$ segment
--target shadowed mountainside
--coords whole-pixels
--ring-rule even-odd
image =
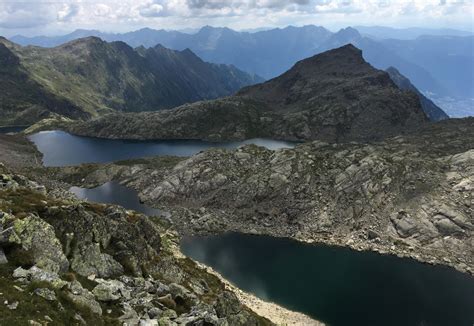
[[[109,115],[83,123],[70,124],[66,129],[77,134],[109,138],[152,139],[201,139],[222,140],[264,137],[293,140],[321,139],[328,141],[364,141],[378,139],[418,127],[428,121],[422,109],[417,95],[412,92],[400,90],[386,72],[375,69],[364,61],[360,50],[351,45],[348,45],[298,62],[289,71],[278,77],[264,83],[242,89],[236,96],[210,101],[198,102],[162,112],[120,115]]]
[[[4,54],[0,63],[0,69],[5,72],[1,77],[3,102],[0,110],[5,116],[5,122],[12,116],[28,116],[28,120],[34,120],[37,115],[43,117],[48,111],[72,118],[82,118],[115,111],[145,111],[165,109],[190,102],[230,95],[242,87],[260,81],[259,77],[251,76],[231,66],[206,63],[189,50],[177,51],[167,49],[159,45],[148,49],[143,48],[134,49],[122,42],[108,43],[93,37],[73,41],[54,48],[22,47],[0,38],[1,50]],[[37,107],[42,114],[33,115],[29,113]],[[24,120],[24,125],[32,122]]]

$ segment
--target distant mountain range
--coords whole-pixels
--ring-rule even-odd
[[[94,116],[113,111],[145,111],[171,108],[185,103],[231,95],[242,87],[262,81],[259,77],[249,75],[232,66],[206,63],[188,49],[181,51],[170,50],[159,45],[147,49],[143,47],[134,49],[123,42],[108,43],[96,37],[88,37],[70,42],[54,48],[22,47],[0,37],[0,101],[0,124],[28,124],[53,113],[76,119]]]
[[[362,35],[374,38],[381,39],[392,39],[409,40],[413,40],[419,37],[428,35],[433,36],[473,36],[474,34],[472,32],[453,29],[447,28],[441,28],[437,29],[431,28],[419,28],[415,27],[409,28],[395,28],[380,26],[354,26]]]
[[[376,140],[417,128],[429,121],[415,92],[402,90],[394,83],[387,72],[375,69],[363,59],[361,51],[352,45],[347,45],[300,61],[284,74],[267,82],[243,88],[235,96],[185,105],[170,110],[133,114],[118,114],[108,115],[85,122],[74,123],[66,128],[74,133],[91,136],[110,138],[141,139],[200,139],[221,140],[244,139],[259,137],[292,140],[310,140],[317,139],[332,142],[361,141]]]
[[[132,32],[120,34],[104,33],[94,30],[79,30],[67,35],[55,37],[41,37],[27,38],[19,36],[13,37],[12,41],[25,45],[29,44],[50,47],[81,37],[93,35],[108,41],[123,41],[134,47],[142,46],[152,47],[158,44],[177,50],[190,49],[206,61],[217,63],[231,64],[244,71],[262,76],[267,79],[275,77],[287,70],[297,61],[321,52],[351,43],[362,49],[366,60],[378,69],[394,67],[411,80],[420,91],[432,97],[450,97],[469,98],[474,97],[474,36],[466,32],[451,30],[405,29],[401,30],[376,27],[358,27],[361,32],[353,28],[347,28],[334,33],[322,27],[315,26],[291,27],[267,30],[253,33],[239,32],[226,28],[215,28],[206,26],[193,35],[175,31],[155,30],[147,28]],[[388,37],[400,37],[406,40],[386,39]],[[430,36],[420,36],[426,33],[439,34]]]

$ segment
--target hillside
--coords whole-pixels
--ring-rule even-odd
[[[58,45],[70,40],[87,35],[94,35],[108,41],[121,40],[134,47],[139,46],[152,47],[158,44],[177,50],[189,48],[206,61],[218,63],[232,64],[247,72],[256,74],[268,79],[276,77],[287,70],[297,61],[313,55],[351,43],[363,50],[365,59],[376,68],[384,70],[393,66],[409,79],[423,93],[437,99],[444,97],[471,98],[473,87],[472,69],[474,57],[472,34],[448,29],[387,29],[377,27],[371,28],[345,28],[333,33],[321,26],[310,26],[278,28],[252,33],[235,31],[227,28],[204,27],[194,34],[188,34],[175,31],[155,30],[146,28],[131,32],[120,34],[103,33],[95,30],[79,30],[66,35],[55,37],[39,37],[33,38],[17,37],[11,38],[23,44],[34,44],[46,46]]]
[[[8,105],[2,106],[2,110],[7,117],[12,109],[21,112],[25,107],[24,103],[39,103],[45,111],[53,112],[72,118],[95,116],[108,112],[119,111],[147,111],[165,109],[186,103],[229,95],[246,85],[260,81],[259,77],[251,76],[231,66],[206,63],[189,50],[177,51],[170,50],[158,45],[148,49],[142,48],[134,49],[122,42],[108,43],[94,37],[90,37],[73,41],[54,48],[22,47],[2,39],[0,43],[4,52],[9,53],[4,59],[3,69],[15,70],[17,72],[3,75],[3,91],[8,92]],[[32,93],[23,91],[30,88],[39,90]],[[64,101],[60,103],[52,103],[50,98]],[[35,95],[40,92],[48,95],[43,96]],[[13,66],[4,60],[15,62]]]
[[[401,89],[411,91],[415,93],[419,96],[421,105],[423,110],[431,121],[437,121],[442,120],[450,118],[445,112],[429,99],[425,96],[411,83],[409,79],[405,77],[394,67],[391,67],[386,70],[389,75],[396,85]]]
[[[261,84],[244,88],[235,96],[217,100],[200,102],[157,113],[144,113],[136,115],[110,115],[87,122],[71,125],[66,128],[74,133],[109,138],[150,139],[202,139],[223,140],[262,137],[295,140],[319,139],[338,142],[351,140],[364,141],[382,138],[416,128],[428,121],[421,108],[419,99],[415,93],[400,90],[392,81],[387,73],[374,68],[364,61],[361,52],[351,44],[301,61],[283,75]]]

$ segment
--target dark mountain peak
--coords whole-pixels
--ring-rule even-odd
[[[362,55],[362,51],[350,43],[344,46],[321,53],[309,58],[299,61],[295,65],[288,73],[292,70],[300,71],[300,73],[304,75],[317,73],[320,74],[336,73],[341,74],[345,74],[349,72],[359,71],[361,70],[366,71],[370,68],[375,71],[364,59]]]

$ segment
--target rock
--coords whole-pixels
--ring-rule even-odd
[[[137,313],[130,305],[126,304],[124,304],[124,308],[123,315],[119,317],[119,320],[123,322],[123,325],[132,326],[138,325],[140,319]]]
[[[183,286],[175,283],[171,283],[170,285],[169,283],[169,289],[172,296],[174,300],[177,304],[191,306],[196,304],[198,300],[195,294],[190,291]]]
[[[109,301],[114,301],[119,300],[122,296],[122,292],[125,292],[125,286],[122,282],[115,280],[101,280],[97,279],[96,281],[100,282],[91,292],[96,296],[97,300],[106,302]]]
[[[29,325],[34,326],[43,326],[42,324],[38,322],[33,320],[29,320],[28,323]]]
[[[60,278],[58,274],[46,271],[43,270],[33,265],[28,271],[20,267],[14,270],[13,275],[14,278],[21,278],[25,279],[29,281],[35,281],[39,282],[43,281],[47,282],[52,285],[56,289],[60,289],[69,283]]]
[[[165,317],[163,317],[158,320],[158,325],[161,326],[174,326],[179,325],[173,321],[169,318]]]
[[[46,271],[54,273],[65,272],[69,269],[69,263],[62,250],[61,244],[56,237],[53,227],[40,218],[34,215],[30,215],[25,218],[19,219],[15,219],[13,222],[13,233],[8,236],[11,243],[16,243],[22,247],[22,249],[30,253],[36,266]]]
[[[98,315],[102,315],[102,309],[99,303],[95,299],[94,295],[88,290],[82,287],[82,285],[77,281],[73,281],[70,286],[70,292],[66,292],[66,298],[72,303],[77,306],[81,307],[85,307],[89,309],[93,313]]]
[[[373,240],[379,238],[380,238],[380,236],[376,231],[372,230],[369,229],[367,232],[367,236],[369,240]]]
[[[166,307],[172,309],[176,309],[177,304],[176,303],[171,294],[167,294],[167,295],[160,297],[157,298],[157,301]]]
[[[19,304],[19,303],[20,302],[16,301],[12,303],[8,305],[7,304],[7,308],[11,310],[16,310]]]
[[[160,319],[162,318],[166,318],[173,319],[177,318],[177,314],[175,310],[171,309],[168,309],[163,311]]]
[[[38,288],[34,290],[33,293],[49,301],[54,301],[58,300],[56,298],[55,292],[49,289],[45,288]]]
[[[214,306],[216,313],[219,318],[226,317],[232,315],[236,315],[242,310],[242,306],[235,294],[229,291],[224,291],[218,298]]]
[[[123,266],[115,260],[108,254],[101,252],[99,243],[95,243],[76,250],[73,254],[73,258],[71,262],[71,268],[81,275],[86,277],[92,274],[94,274],[100,277],[110,277],[123,274]]]
[[[140,326],[158,326],[159,324],[157,319],[143,320],[144,319],[140,320],[139,325]]]
[[[163,310],[160,309],[156,307],[154,307],[148,310],[148,315],[150,319],[158,319],[162,316]]]

